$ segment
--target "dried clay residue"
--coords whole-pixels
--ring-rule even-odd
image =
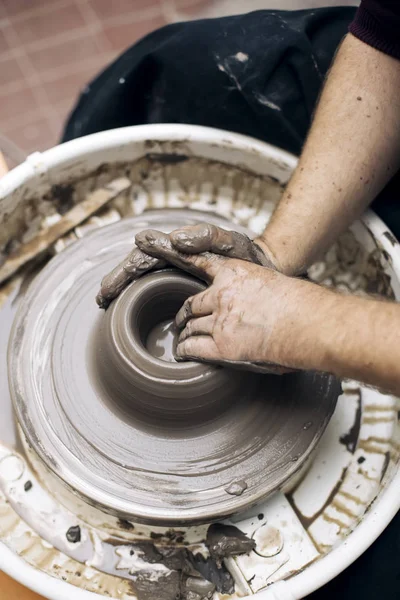
[[[185,548],[157,547],[151,542],[136,544],[131,552],[140,552],[140,558],[149,564],[149,569],[140,571],[133,585],[138,600],[210,600],[216,591],[222,594],[234,594],[235,585],[232,576],[223,564],[223,559],[235,555],[246,554],[253,550],[256,543],[234,526],[215,524],[208,529],[206,544],[211,555],[207,557],[200,553],[195,553]]]
[[[340,437],[340,443],[346,446],[347,450],[354,455],[357,445],[361,426],[362,408],[361,395],[361,391],[358,387],[355,391],[357,395],[357,406],[356,410],[353,424],[349,431],[345,434]]]

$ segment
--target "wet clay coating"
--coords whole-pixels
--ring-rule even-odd
[[[230,231],[217,226],[211,223],[201,223],[176,230],[171,233],[170,240],[175,249],[185,253],[193,254],[207,252],[244,260],[270,268],[275,268],[271,261],[257,244],[246,234],[236,231]],[[113,299],[117,297],[128,284],[150,270],[163,268],[167,263],[161,259],[152,257],[135,247],[125,259],[103,278],[100,290],[96,297],[96,301],[100,308],[107,308]],[[143,241],[143,234],[138,234],[138,242]]]
[[[156,525],[179,526],[216,521],[246,510],[262,501],[299,470],[315,447],[333,412],[340,389],[339,381],[329,375],[312,373],[295,373],[281,377],[233,371],[195,363],[163,363],[155,372],[156,359],[148,356],[133,365],[131,352],[148,352],[146,336],[152,332],[141,330],[141,322],[149,329],[167,321],[174,306],[168,304],[160,277],[176,277],[174,271],[152,273],[134,282],[106,312],[93,310],[93,302],[100,279],[130,252],[133,237],[145,228],[169,232],[186,225],[204,222],[204,214],[188,210],[163,211],[125,220],[96,231],[72,245],[46,265],[28,289],[20,305],[11,334],[8,354],[9,384],[17,418],[30,445],[47,467],[77,493],[96,506],[126,519]],[[182,273],[182,296],[201,284]],[[144,312],[149,304],[152,308],[149,313],[133,314],[130,307],[135,297]],[[146,285],[160,291],[159,302],[147,296]],[[207,220],[218,226],[230,226],[227,222],[215,216],[207,216]],[[127,321],[123,335],[119,338],[118,325],[124,317]],[[108,363],[117,360],[111,368]]]
[[[114,298],[116,298],[126,287],[130,283],[145,273],[154,269],[161,269],[167,264],[160,259],[149,256],[137,248],[134,248],[126,258],[120,263],[108,274],[103,278],[100,291],[96,297],[96,302],[100,308],[106,309]]]
[[[173,246],[179,251],[191,254],[196,254],[204,252],[210,252],[232,258],[244,260],[270,268],[274,268],[272,261],[268,258],[260,247],[248,236],[239,232],[226,230],[209,223],[202,223],[202,224],[190,226],[171,232],[170,239]]]

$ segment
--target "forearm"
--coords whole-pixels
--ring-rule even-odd
[[[292,333],[283,352],[289,356],[294,352],[296,356],[291,356],[290,361],[299,368],[331,372],[342,378],[354,379],[400,395],[400,305],[396,303],[344,295],[307,282],[301,282],[301,288],[297,289],[300,295],[296,310],[296,315],[291,328]]]
[[[299,274],[329,248],[339,234],[343,231],[363,212],[400,166],[400,61],[381,53],[348,34],[340,49],[327,80],[310,132],[297,168],[268,226],[259,241],[265,243],[279,270],[288,274]]]

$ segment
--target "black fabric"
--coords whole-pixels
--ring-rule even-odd
[[[400,25],[400,4],[399,0],[362,0],[361,4],[354,20],[350,27],[350,32],[367,44],[393,57],[400,59],[400,37],[399,33]]]
[[[82,94],[66,126],[63,141],[111,128],[147,123],[186,123],[210,126],[246,134],[276,145],[296,154],[300,153],[323,81],[334,54],[355,14],[354,8],[328,8],[308,11],[260,11],[246,15],[170,25],[153,33],[129,49],[88,86]],[[350,600],[358,596],[365,600],[392,600],[400,598],[400,515],[397,516],[378,541],[349,568],[332,582],[310,596],[310,600]],[[400,239],[400,186],[397,175],[372,206]]]
[[[107,129],[135,124],[168,122],[207,125],[250,135],[277,145],[295,153],[300,152],[323,79],[335,50],[346,32],[355,11],[351,8],[339,9],[332,8],[318,11],[259,11],[246,15],[170,25],[151,34],[128,50],[85,90],[65,130],[64,140]]]

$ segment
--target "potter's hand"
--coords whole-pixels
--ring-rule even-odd
[[[135,247],[129,255],[107,275],[102,280],[100,290],[96,297],[96,301],[100,308],[106,309],[109,305],[123,290],[131,282],[150,270],[163,268],[166,265],[164,260],[150,256],[144,253],[139,249]]]
[[[206,251],[221,255],[244,260],[272,268],[275,268],[265,244],[260,239],[260,244],[253,241],[245,235],[234,231],[228,231],[210,224],[204,223],[175,230],[170,235],[171,242],[176,249],[186,254],[197,254]],[[161,268],[166,265],[156,259],[148,256],[135,247],[131,254],[110,273],[103,279],[100,292],[95,299],[101,308],[107,308],[111,301],[119,295],[127,285],[148,271],[154,269]]]
[[[172,244],[176,250],[188,254],[197,254],[205,252],[211,252],[215,254],[243,260],[271,268],[275,268],[274,264],[274,260],[265,243],[261,240],[252,240],[247,236],[241,233],[234,231],[229,231],[208,223],[204,223],[196,225],[183,227],[172,232],[169,236]]]
[[[297,368],[294,350],[297,346],[291,326],[296,317],[297,303],[305,286],[315,288],[313,284],[287,277],[267,268],[236,259],[232,259],[209,253],[190,255],[177,252],[168,235],[152,230],[148,230],[136,235],[137,246],[148,254],[181,268],[211,284],[207,290],[187,300],[176,317],[176,322],[181,331],[176,353],[178,360],[191,359],[229,365],[257,371],[280,373],[290,368]]]

